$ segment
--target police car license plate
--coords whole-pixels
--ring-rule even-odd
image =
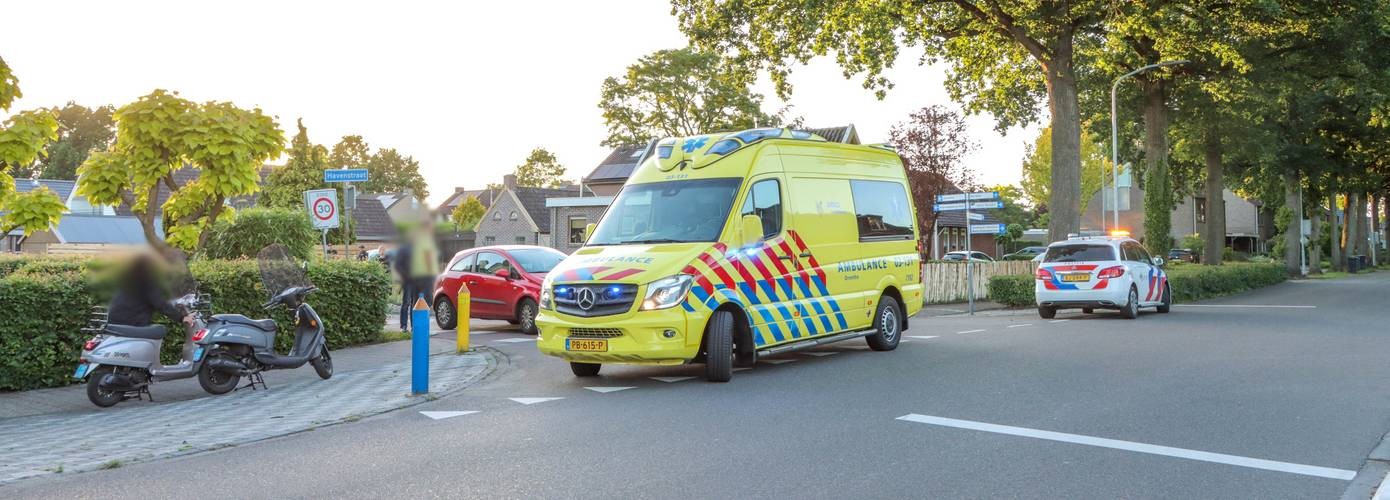
[[[1071,273],[1067,274],[1063,274],[1062,281],[1067,282],[1085,282],[1090,280],[1090,276],[1089,273]]]
[[[566,350],[571,351],[607,352],[607,340],[581,339],[566,339]]]

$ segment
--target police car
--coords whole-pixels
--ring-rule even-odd
[[[1121,230],[1106,236],[1074,237],[1049,245],[1035,273],[1035,293],[1039,315],[1043,318],[1054,318],[1059,309],[1079,309],[1089,314],[1095,309],[1117,309],[1128,319],[1136,319],[1140,307],[1155,307],[1158,313],[1168,313],[1173,301],[1161,258],[1152,257],[1142,245]]]

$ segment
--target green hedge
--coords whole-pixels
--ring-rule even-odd
[[[1035,284],[1033,276],[1021,275],[1002,275],[990,277],[987,286],[988,300],[1012,307],[1032,306],[1036,304],[1034,290]]]
[[[1228,263],[1221,266],[1210,266],[1174,263],[1165,268],[1168,277],[1175,302],[1189,302],[1227,295],[1280,283],[1288,279],[1283,265],[1266,263]],[[988,295],[990,300],[1012,307],[1035,306],[1034,279],[1031,275],[992,276],[988,283]]]
[[[253,208],[236,211],[232,217],[222,217],[211,228],[206,245],[202,252],[204,257],[214,259],[254,258],[261,249],[273,243],[282,244],[290,256],[299,259],[308,259],[316,248],[320,238],[312,226],[303,210]]]
[[[6,318],[0,325],[0,390],[19,390],[66,385],[72,381],[70,377],[86,335],[82,333],[91,306],[108,303],[113,289],[112,268],[106,261],[90,259],[12,258],[0,259],[0,318]],[[328,261],[311,263],[308,278],[320,289],[307,299],[323,320],[331,349],[380,341],[391,280],[379,264],[352,261]],[[212,294],[213,313],[237,313],[256,318],[273,317],[280,326],[276,349],[287,353],[293,338],[291,316],[282,306],[270,312],[259,308],[266,299],[254,260],[194,261],[189,268],[204,293]],[[164,342],[162,356],[167,364],[176,360],[183,343],[182,327],[157,316],[158,321],[173,329]]]

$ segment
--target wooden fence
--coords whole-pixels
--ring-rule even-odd
[[[923,282],[927,303],[946,303],[966,301],[968,297],[967,264],[963,262],[931,262],[923,264]],[[974,262],[974,295],[977,300],[987,298],[987,284],[990,277],[998,275],[1032,275],[1037,264],[1032,261],[1000,261],[986,263]]]

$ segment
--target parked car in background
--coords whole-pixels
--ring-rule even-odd
[[[1189,249],[1176,249],[1170,249],[1168,256],[1168,261],[1180,261],[1192,263],[1196,263],[1198,259],[1197,253]]]
[[[945,254],[941,259],[945,261],[963,261],[967,260],[967,252],[963,251],[953,251]],[[969,260],[980,262],[994,262],[993,258],[982,252],[977,251],[969,252]]]
[[[1012,253],[1006,254],[999,260],[1030,260],[1046,252],[1047,248],[1046,246],[1029,246]]]
[[[466,284],[470,292],[470,317],[484,319],[501,319],[520,326],[523,333],[534,334],[536,330],[535,321],[541,285],[547,273],[566,258],[566,254],[550,248],[524,245],[506,245],[475,248],[458,252],[450,261],[436,281],[433,297],[433,307],[436,323],[443,329],[454,329],[458,320],[457,307],[460,284]]]

